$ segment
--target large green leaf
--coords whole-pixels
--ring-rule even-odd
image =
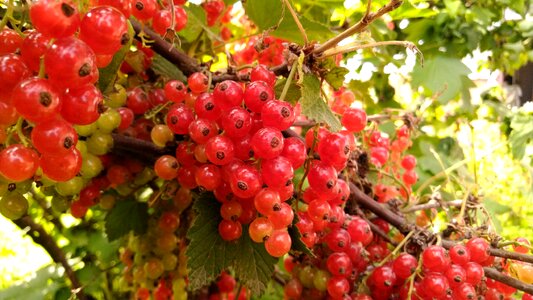
[[[99,75],[98,86],[103,93],[105,93],[111,89],[115,80],[118,71],[125,57],[128,52],[133,41],[135,34],[134,30],[130,22],[128,20],[128,33],[130,38],[127,43],[123,45],[121,49],[115,54],[110,64],[103,68],[99,69]]]
[[[137,234],[141,234],[146,231],[148,223],[148,207],[147,203],[138,202],[133,199],[128,199],[130,200],[119,201],[106,217],[105,227],[105,231],[109,240],[112,241],[117,239],[132,231]]]
[[[271,34],[275,36],[283,39],[301,44],[303,43],[303,38],[293,18],[288,10],[284,8],[281,0],[248,0],[245,4],[245,9],[248,16],[258,27],[261,30],[266,30],[276,28]],[[329,28],[322,24],[300,15],[298,17],[310,41],[324,41],[333,36],[333,32]]]
[[[332,131],[337,131],[341,129],[341,124],[337,117],[333,113],[321,96],[321,84],[318,78],[312,75],[306,74],[303,79],[302,88],[302,96],[301,105],[302,113],[311,119],[313,119],[318,122],[323,122],[330,126]]]
[[[247,234],[247,228],[243,228],[243,236],[236,241],[227,242],[222,239],[218,231],[218,225],[221,220],[219,212],[220,204],[210,193],[204,193],[195,200],[193,208],[197,214],[187,234],[190,243],[187,248],[187,253],[189,273],[189,282],[191,290],[196,290],[211,283],[225,269],[232,268],[235,272],[237,279],[255,295],[261,294],[265,290],[274,270],[274,265],[278,261],[267,253],[263,244],[254,243]]]
[[[415,88],[422,86],[426,88],[433,94],[440,94],[438,100],[443,103],[455,97],[461,92],[469,87],[470,80],[466,77],[471,71],[467,66],[462,63],[461,59],[443,56],[437,56],[428,60],[427,60],[424,66],[416,65],[413,71],[412,78],[412,87]]]

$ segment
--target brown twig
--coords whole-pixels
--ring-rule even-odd
[[[493,268],[486,267],[482,268],[484,269],[485,276],[492,279],[530,294],[533,294],[533,285],[531,284],[527,284],[519,280],[504,274]]]
[[[113,147],[112,152],[116,154],[127,154],[134,155],[152,162],[162,155],[168,154],[172,155],[175,151],[175,147],[169,147],[161,148],[150,142],[135,138],[119,134],[112,134],[113,140]]]
[[[461,200],[457,200],[440,202],[432,200],[427,203],[412,206],[402,210],[402,212],[407,213],[423,210],[442,207],[442,206],[451,207],[461,207],[463,201]]]
[[[376,114],[374,115],[369,115],[367,118],[367,122],[378,122],[380,121],[393,119],[393,116],[389,114]],[[299,121],[295,121],[292,126],[301,127],[311,127],[317,124],[314,120],[301,120]]]
[[[385,46],[402,46],[418,54],[423,58],[422,52],[418,49],[414,43],[407,41],[381,41],[379,42],[375,42],[364,44],[353,44],[341,46],[337,46],[324,51],[321,57],[325,58],[328,57],[351,52],[362,49],[373,48]]]
[[[387,4],[374,13],[370,12],[368,3],[367,6],[367,10],[366,12],[359,22],[354,25],[333,38],[332,38],[317,48],[312,51],[316,54],[321,54],[326,50],[337,45],[341,41],[350,36],[356,33],[362,32],[366,27],[378,18],[391,11],[397,8],[402,4],[403,0],[390,0]],[[368,0],[369,2],[372,0]]]
[[[29,216],[25,216],[12,222],[24,231],[28,228],[27,234],[32,238],[34,242],[42,246],[48,253],[54,262],[61,264],[65,270],[67,276],[71,282],[72,291],[79,299],[84,300],[86,298],[82,290],[82,287],[74,271],[68,262],[64,253],[54,240],[45,230],[42,226],[34,222],[34,220]]]
[[[165,40],[157,33],[133,19],[129,19],[136,33],[136,38],[142,41],[142,37],[141,33],[146,36],[152,41],[151,46],[153,51],[154,51],[178,67],[186,77],[196,72],[202,72],[207,68],[203,66],[195,59],[191,57],[175,48],[173,45]],[[245,81],[249,81],[250,79],[248,74],[227,73],[215,73],[211,80],[213,84],[226,80]],[[287,76],[289,71],[286,63],[270,69],[277,75]]]
[[[173,47],[173,45],[164,40],[161,36],[146,26],[145,26],[131,17],[130,21],[136,33],[136,37],[140,40],[140,33],[142,32],[150,38],[153,42],[151,46],[153,50],[166,59],[173,63],[187,76],[191,75],[193,73],[202,71],[201,67],[198,63],[196,59],[190,57],[186,54]]]

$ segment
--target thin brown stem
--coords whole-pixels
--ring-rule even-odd
[[[369,23],[370,24],[378,18],[391,11],[397,8],[402,4],[403,0],[390,0],[387,4],[374,13],[370,12],[369,6],[367,3],[367,10],[364,16],[360,20],[360,21],[335,37],[327,41],[323,44],[317,48],[313,50],[313,53],[320,54],[329,49],[335,46],[340,42],[346,38],[354,34],[361,32],[368,27]],[[368,0],[369,2],[372,0]]]
[[[310,43],[309,42],[306,32],[301,23],[293,8],[288,0],[283,0],[283,1],[285,5],[289,10],[300,32],[301,33],[304,40],[304,44],[306,45]]]
[[[353,45],[355,44],[334,47],[323,52],[322,57],[324,58],[340,54],[349,53],[360,49],[373,48],[385,46],[402,46],[418,54],[422,57],[422,52],[418,49],[414,43],[407,41],[383,41],[379,42],[375,42],[366,44],[359,44]]]
[[[166,41],[158,34],[146,26],[144,26],[133,18],[131,18],[130,21],[136,33],[136,37],[140,39],[139,33],[143,32],[151,40],[154,42],[151,45],[152,49],[157,53],[166,59],[173,63],[187,76],[191,75],[193,73],[203,71],[197,60],[180,51],[174,47],[170,43]]]
[[[402,212],[407,213],[423,210],[442,207],[442,206],[453,207],[461,207],[461,205],[463,201],[461,200],[456,200],[444,202],[440,202],[432,200],[427,203],[412,206],[405,208],[407,209],[402,210]]]
[[[504,274],[493,268],[486,267],[482,268],[484,269],[485,276],[492,279],[510,286],[522,291],[523,291],[529,294],[533,294],[533,285],[531,284],[527,284],[519,280]]]
[[[64,253],[54,240],[45,230],[42,226],[34,222],[34,220],[29,215],[13,221],[21,230],[28,230],[27,234],[32,238],[34,242],[42,246],[48,253],[54,262],[61,264],[65,270],[65,272],[71,283],[72,291],[79,299],[84,300],[86,298],[82,290],[82,287],[74,271],[68,262]]]

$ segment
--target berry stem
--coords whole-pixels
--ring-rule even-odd
[[[415,277],[419,274],[422,268],[422,262],[423,260],[421,256],[418,261],[418,263],[417,267],[415,271],[412,275],[410,275],[406,281],[407,282],[409,283],[409,288],[407,296],[407,299],[412,299],[412,294],[414,286]]]
[[[358,50],[363,49],[380,47],[385,46],[402,46],[414,52],[420,56],[421,64],[423,65],[424,58],[422,52],[418,49],[414,43],[406,41],[379,41],[381,42],[376,42],[364,44],[357,43],[357,44],[352,43],[352,44],[334,47],[329,49],[324,52],[321,58],[325,58],[336,55],[341,54],[349,53]]]
[[[289,88],[292,82],[292,80],[296,72],[297,66],[298,61],[296,60],[293,64],[290,71],[279,99],[280,101],[284,101],[285,98]]]
[[[17,121],[15,125],[15,130],[20,141],[23,145],[27,147],[29,144],[29,143],[26,137],[23,132],[22,127],[23,121],[24,123],[24,118],[22,117],[20,117]]]
[[[397,254],[397,252],[401,250],[404,245],[408,242],[410,238],[414,235],[415,231],[413,230],[408,233],[401,242],[397,245],[393,251],[388,254],[383,260],[376,265],[377,267],[381,266],[386,263],[386,262]]]
[[[12,14],[14,9],[14,5],[13,0],[9,0],[7,4],[7,9],[1,21],[0,22],[0,30],[1,32],[6,25],[7,25],[8,21],[12,18]]]

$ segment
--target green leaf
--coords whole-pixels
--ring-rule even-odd
[[[179,80],[186,83],[187,78],[182,72],[182,71],[173,64],[160,55],[156,54],[153,58],[151,67],[154,72],[159,75],[166,77],[170,79],[174,79]]]
[[[255,243],[248,237],[247,228],[243,228],[243,235],[239,240],[231,242],[224,241],[218,232],[218,225],[221,220],[219,212],[220,204],[211,193],[204,193],[194,201],[193,208],[197,214],[187,234],[190,243],[187,248],[186,255],[188,259],[187,265],[189,269],[189,282],[191,290],[196,290],[213,282],[221,271],[232,267],[238,279],[255,295],[261,294],[265,290],[274,270],[274,265],[278,261],[267,253],[263,244]]]
[[[336,90],[343,86],[345,75],[349,73],[349,69],[342,67],[334,67],[326,72],[324,78],[332,87]]]
[[[133,230],[134,234],[141,234],[147,231],[148,219],[148,207],[147,203],[138,202],[132,199],[117,202],[117,203],[107,216],[105,221],[105,230],[109,241],[113,241],[123,236]]]
[[[271,34],[271,35],[297,43],[303,44],[303,38],[294,20],[288,11],[284,8],[281,0],[248,0],[245,4],[246,15],[257,25],[260,30],[267,30],[277,27]],[[310,41],[324,41],[333,36],[333,32],[326,26],[300,15],[298,17]]]
[[[296,23],[288,11],[286,14],[278,28],[272,32],[272,35],[280,38],[300,44],[304,43],[303,37]],[[313,21],[302,16],[299,16],[299,19],[305,31],[309,41],[319,41],[323,42],[334,36],[333,32],[329,30],[329,28],[320,23]]]
[[[416,65],[413,71],[412,78],[412,87],[415,88],[422,86],[426,88],[433,94],[440,93],[438,99],[441,103],[445,103],[449,100],[457,96],[461,91],[469,86],[464,85],[471,81],[467,78],[462,78],[471,72],[469,68],[462,63],[460,59],[456,58],[441,56],[437,56],[428,60],[427,60],[424,66]]]
[[[178,32],[178,35],[186,41],[188,42],[192,42],[196,40],[202,32],[204,28],[207,24],[206,19],[206,14],[204,10],[201,6],[191,4],[191,5],[187,6],[183,6],[186,12],[188,17],[187,24],[184,29]]]
[[[104,94],[109,91],[112,87],[114,83],[118,71],[126,55],[129,51],[135,35],[134,29],[128,20],[128,33],[130,38],[127,43],[123,45],[121,49],[115,54],[110,64],[103,68],[99,69],[99,74],[98,87]]]
[[[302,98],[301,102],[302,113],[311,119],[313,119],[318,122],[323,122],[330,126],[332,131],[337,131],[341,129],[341,123],[321,97],[321,84],[317,77],[308,74],[304,76],[302,86]]]
[[[271,0],[267,1],[261,0],[248,0],[244,5],[247,16],[251,20],[262,30],[266,30],[276,25],[282,17],[283,14],[282,9],[282,4],[281,0]]]
[[[292,81],[285,96],[284,102],[285,101],[286,101],[294,105],[295,104],[300,100],[301,96],[301,91],[299,86],[293,81]],[[279,99],[280,95],[281,95],[286,82],[286,78],[283,78],[276,81],[275,88],[276,99]]]

